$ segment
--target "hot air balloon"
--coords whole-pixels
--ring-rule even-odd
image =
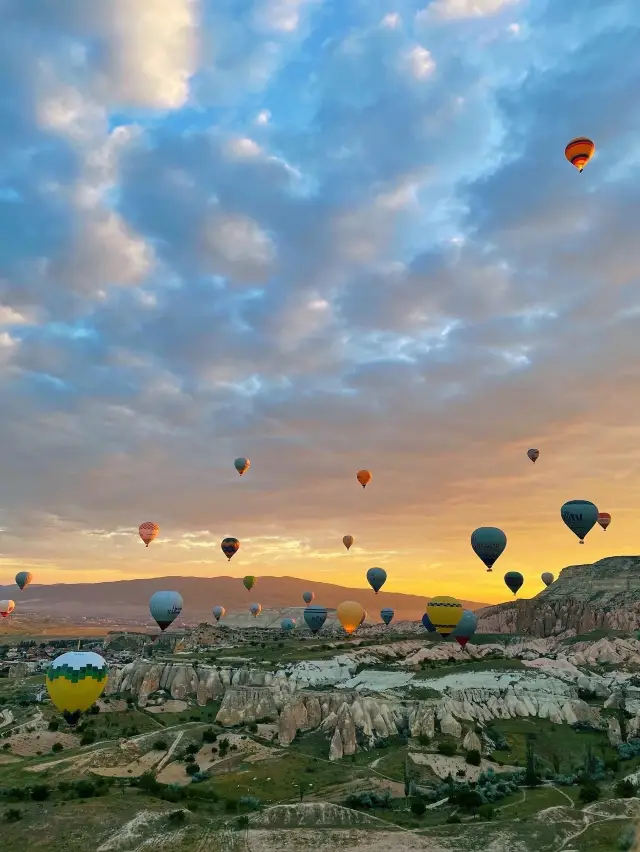
[[[0,600],[0,615],[2,618],[6,618],[11,615],[15,608],[15,602],[12,600]]]
[[[226,537],[221,543],[221,548],[223,552],[227,557],[229,561],[233,557],[240,547],[240,543],[238,539],[231,537]]]
[[[310,604],[314,599],[314,593],[311,591],[304,591],[302,595],[303,600],[306,604]]]
[[[363,609],[363,611],[359,626],[361,626],[365,621],[368,616],[368,615],[367,611]]]
[[[380,613],[380,616],[384,624],[388,626],[393,619],[394,615],[394,610],[390,608],[383,608]]]
[[[386,581],[387,577],[386,571],[383,568],[376,567],[368,569],[366,577],[369,584],[377,595],[378,593]]]
[[[521,587],[523,585],[524,579],[523,575],[519,572],[515,571],[510,571],[504,574],[504,581],[507,586],[513,593],[515,595]]]
[[[543,572],[541,575],[541,579],[547,587],[554,582],[554,575],[550,572]]]
[[[306,607],[303,614],[305,622],[311,631],[313,635],[317,634],[324,624],[327,617],[327,612],[326,608],[316,605]]]
[[[256,582],[255,576],[248,575],[243,578],[243,584],[248,591],[252,589]]]
[[[296,624],[295,620],[289,617],[284,617],[281,622],[281,629],[287,633],[291,631],[295,628]]]
[[[586,536],[596,523],[598,518],[598,509],[592,502],[583,500],[572,500],[565,503],[561,508],[561,516],[563,521],[578,538],[582,545]]]
[[[343,543],[348,551],[353,544],[354,540],[353,536],[349,535],[345,535],[342,540],[343,540]]]
[[[431,621],[426,611],[422,617],[422,623],[425,628],[428,632],[433,633],[437,632],[435,627]]]
[[[469,640],[475,633],[477,626],[477,618],[472,610],[464,610],[460,620],[451,634],[463,649]]]
[[[217,622],[226,614],[226,609],[222,606],[218,605],[213,608],[212,612]]]
[[[63,654],[52,661],[47,671],[45,681],[48,693],[52,702],[59,711],[63,713],[71,725],[77,724],[80,714],[90,708],[101,695],[107,683],[108,677],[108,669],[105,661],[98,653],[90,652],[71,651]]]
[[[535,463],[539,457],[540,453],[538,449],[532,448],[527,451],[527,455],[532,462]]]
[[[258,617],[262,610],[261,604],[257,603],[250,603],[249,610],[255,619]]]
[[[250,468],[251,464],[249,459],[242,457],[237,457],[234,462],[234,466],[241,477],[249,468]]]
[[[358,471],[357,475],[357,479],[364,489],[371,480],[372,476],[371,471],[364,469]]]
[[[605,532],[611,521],[611,517],[610,513],[604,512],[599,512],[597,520],[599,524]]]
[[[463,613],[463,608],[461,603],[453,597],[447,596],[437,596],[428,603],[426,610],[427,615],[438,633],[445,638],[454,630],[461,618]]]
[[[181,613],[183,606],[183,600],[181,595],[175,591],[158,591],[151,596],[149,604],[150,613],[162,631],[166,630]]]
[[[30,572],[25,571],[21,571],[15,576],[15,581],[20,590],[22,591],[32,582],[33,576]]]
[[[504,532],[500,529],[496,527],[480,527],[473,532],[471,536],[471,544],[472,548],[476,554],[483,562],[487,568],[487,571],[492,571],[493,566],[505,549],[507,544],[507,538]]]
[[[565,149],[565,156],[568,161],[581,172],[595,153],[595,145],[593,141],[586,137],[577,137],[569,142]]]
[[[336,613],[337,617],[346,633],[351,634],[357,629],[361,622],[364,613],[364,609],[359,603],[352,601],[343,601],[337,608]]]
[[[139,533],[140,537],[147,547],[157,536],[160,530],[159,526],[153,522],[144,522],[139,527]]]

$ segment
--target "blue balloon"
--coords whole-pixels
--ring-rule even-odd
[[[295,628],[295,620],[289,617],[284,617],[281,622],[281,627],[284,632],[289,632]]]
[[[430,632],[437,632],[435,627],[431,621],[427,613],[425,612],[422,617],[422,623],[426,630]]]
[[[377,595],[386,581],[387,577],[386,571],[384,569],[377,567],[372,567],[367,572],[367,580]]]
[[[304,619],[306,624],[314,635],[321,629],[325,622],[327,617],[327,611],[324,607],[316,605],[305,607],[304,614]]]
[[[460,620],[452,632],[451,636],[469,639],[474,635],[477,627],[477,618],[472,610],[464,610]]]
[[[394,610],[390,608],[385,608],[381,610],[380,615],[385,625],[388,625],[392,620],[394,616]]]

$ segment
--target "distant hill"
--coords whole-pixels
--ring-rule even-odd
[[[74,618],[111,618],[145,622],[149,620],[148,602],[151,595],[158,590],[177,590],[184,598],[183,618],[188,621],[210,620],[212,606],[222,604],[229,613],[235,610],[245,611],[251,601],[260,602],[264,608],[276,609],[302,606],[302,591],[311,590],[315,593],[315,602],[333,609],[343,600],[357,599],[374,618],[382,607],[394,608],[396,620],[419,620],[430,598],[415,595],[381,592],[376,596],[371,589],[356,589],[290,577],[261,577],[250,593],[243,587],[241,579],[229,577],[200,578],[192,577],[162,577],[101,583],[39,585],[33,584],[21,593],[16,586],[0,586],[0,598],[11,597],[16,601],[16,612],[26,612]],[[487,605],[476,601],[461,601],[466,608],[476,610]]]
[[[555,582],[531,599],[520,600],[487,607],[478,611],[478,632],[491,633],[523,633],[539,637],[557,635],[569,630],[581,635],[597,629],[631,631],[640,628],[640,556],[611,556],[590,564],[569,566],[561,571]]]

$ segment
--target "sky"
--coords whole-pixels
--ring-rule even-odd
[[[640,204],[640,64],[638,0],[529,0],[140,0],[31,0],[0,1],[0,583],[25,567],[42,583],[116,580],[167,575],[290,575],[360,587],[369,566],[388,570],[386,590],[496,602],[512,597],[501,580],[505,570],[523,571],[525,598],[541,590],[540,572],[636,551],[640,494],[640,243],[636,221]],[[593,529],[583,548],[560,520],[560,506],[569,499],[589,499],[614,517],[608,532]],[[483,524],[502,527],[509,544],[491,574],[469,548],[470,532]],[[582,134],[595,139],[596,155],[581,175],[563,159],[566,142]],[[160,524],[160,537],[146,550],[136,534],[144,520]],[[229,564],[218,546],[225,535],[241,539],[241,549]],[[240,479],[232,466],[236,456],[249,456],[253,467]],[[354,478],[361,467],[374,473],[364,492]],[[542,453],[534,466],[525,455],[530,446]],[[345,533],[356,539],[349,554],[341,544]]]

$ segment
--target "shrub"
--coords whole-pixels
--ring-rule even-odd
[[[200,772],[200,765],[194,762],[186,765],[185,770],[188,775],[193,776]]]
[[[179,825],[183,824],[186,820],[186,813],[184,809],[179,809],[169,813],[167,818],[168,822],[172,825]]]
[[[371,809],[375,808],[384,809],[390,809],[392,806],[392,798],[389,790],[385,790],[384,792],[370,791],[349,794],[345,800],[345,806],[354,809]]]
[[[600,797],[601,790],[596,782],[587,782],[580,788],[579,797],[580,801],[585,804],[597,801]]]
[[[622,779],[616,784],[615,791],[617,796],[626,798],[630,798],[636,796],[636,788],[634,784],[628,779]]]
[[[240,798],[239,805],[249,810],[256,811],[261,809],[262,803],[260,799],[251,795],[247,795]]]
[[[446,823],[451,824],[459,824],[461,823],[461,819],[459,815],[455,814],[452,814],[447,817]]]
[[[54,732],[59,730],[59,721],[57,720],[50,720],[48,724],[48,730]]]
[[[33,801],[40,802],[44,801],[48,799],[50,795],[50,791],[49,787],[45,784],[40,784],[35,786],[31,790],[31,798]]]
[[[96,795],[96,785],[91,781],[82,779],[77,781],[72,785],[78,798],[82,799],[91,798]]]
[[[455,742],[451,741],[443,741],[438,744],[437,748],[439,753],[445,756],[451,756],[455,755],[457,751],[457,747]]]
[[[203,743],[215,743],[217,740],[217,735],[212,729],[208,729],[203,732]]]
[[[167,742],[161,739],[157,739],[153,744],[152,749],[159,751],[166,751],[168,747]]]
[[[258,726],[256,722],[251,722],[253,723],[248,724],[247,729],[252,733],[256,733],[258,730]]]
[[[95,742],[96,737],[94,731],[86,731],[82,736],[80,740],[80,745],[82,746],[89,745]]]
[[[478,809],[478,815],[483,819],[489,821],[493,820],[495,814],[493,806],[487,803],[482,805]]]
[[[472,749],[467,752],[466,757],[466,763],[473,766],[480,766],[481,762],[481,756],[480,752],[476,749]]]
[[[411,803],[411,810],[414,815],[418,817],[422,817],[426,812],[426,804],[420,800],[416,800]]]
[[[63,744],[59,742],[55,742],[52,746],[52,752],[54,753],[58,753],[62,751],[63,749]]]
[[[634,847],[636,835],[636,831],[634,826],[627,826],[618,839],[617,848],[620,852],[629,852]]]
[[[16,808],[10,808],[4,813],[5,821],[10,822],[16,822],[22,820],[22,811]]]

